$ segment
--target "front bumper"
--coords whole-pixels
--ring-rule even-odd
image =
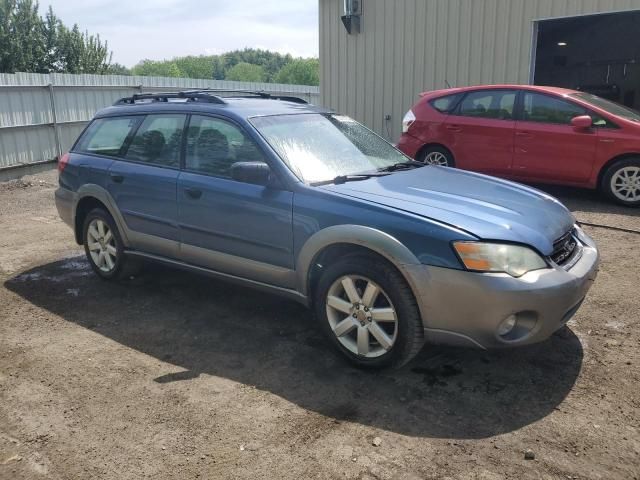
[[[405,271],[415,291],[423,318],[427,342],[460,346],[473,346],[485,349],[525,345],[544,341],[568,322],[578,309],[596,277],[599,265],[599,252],[590,239],[588,244],[583,245],[582,258],[567,271],[560,267],[530,272],[519,279],[505,274],[486,274],[428,266],[405,266]],[[513,335],[506,338],[499,335],[498,330],[503,321],[511,315],[516,315],[518,323]]]

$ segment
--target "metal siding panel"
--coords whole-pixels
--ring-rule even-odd
[[[233,82],[170,78],[57,74],[20,74],[0,74],[0,168],[51,160],[57,156],[50,95],[49,84],[53,84],[59,135],[62,151],[68,150],[84,126],[100,108],[110,105],[120,98],[139,91],[137,86],[142,85],[148,91],[175,90],[193,88],[234,88],[255,89],[278,93],[298,95],[313,103],[319,102],[319,88],[310,86]]]
[[[447,82],[460,86],[485,83],[528,83],[533,25],[535,20],[602,12],[640,9],[640,0],[405,0],[401,1],[363,0],[362,34],[347,35],[341,23],[342,0],[320,0],[320,40],[323,104],[357,118],[380,134],[387,136],[384,115],[392,114],[390,127],[392,140],[397,140],[401,126],[400,120],[406,108],[415,101],[419,92],[445,87]]]

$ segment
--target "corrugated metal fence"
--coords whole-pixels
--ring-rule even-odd
[[[25,165],[30,165],[53,160],[67,150],[98,109],[112,104],[119,98],[142,92],[154,92],[204,88],[261,90],[268,92],[299,96],[312,103],[319,103],[319,87],[309,86],[174,78],[104,75],[32,74],[19,73],[15,74],[0,74],[0,170]]]

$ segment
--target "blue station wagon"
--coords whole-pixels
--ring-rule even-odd
[[[407,362],[428,342],[486,349],[530,344],[547,339],[575,314],[596,277],[599,256],[596,246],[563,205],[550,196],[532,188],[478,174],[414,162],[377,135],[350,118],[307,104],[300,99],[252,92],[239,92],[223,97],[215,90],[135,95],[99,112],[61,162],[56,202],[61,218],[74,229],[76,241],[81,244],[95,273],[105,279],[120,279],[145,258],[283,295],[308,305],[331,342],[355,364],[368,367],[400,366]]]

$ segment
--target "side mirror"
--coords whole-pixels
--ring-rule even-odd
[[[231,178],[240,182],[266,186],[272,185],[272,176],[270,168],[265,162],[236,162],[231,167]]]
[[[584,116],[580,116],[574,117],[571,121],[571,125],[576,129],[584,130],[585,129],[590,129],[593,125],[593,121],[591,117],[587,115],[582,115]]]

